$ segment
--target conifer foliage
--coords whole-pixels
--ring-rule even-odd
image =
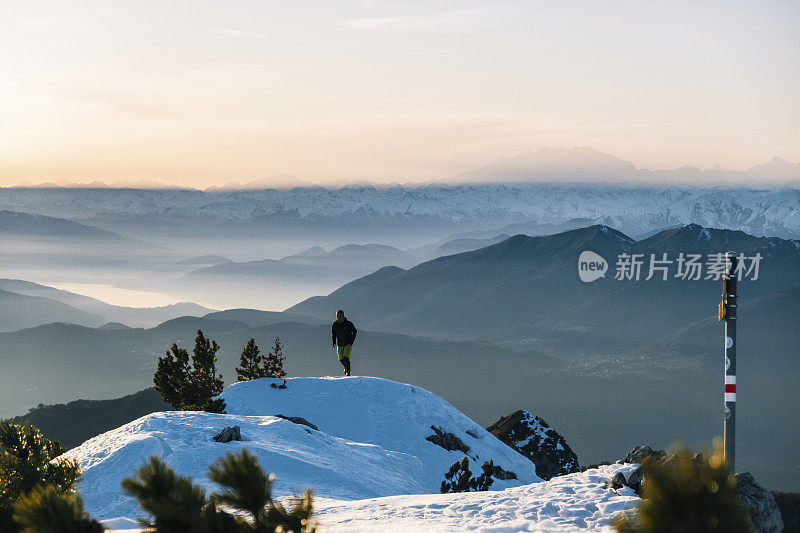
[[[13,423],[9,420],[0,420],[0,532],[15,532],[19,530],[12,520],[14,513],[14,504],[24,497],[40,487],[51,487],[55,494],[71,493],[75,483],[79,477],[79,468],[77,462],[70,460],[53,460],[65,452],[57,442],[50,441],[37,429],[31,426],[24,426]]]
[[[313,496],[308,490],[287,509],[271,497],[273,476],[265,474],[255,457],[243,448],[239,453],[230,453],[216,461],[209,469],[209,478],[224,489],[223,493],[207,495],[202,488],[193,484],[190,478],[178,476],[157,457],[152,457],[147,463],[137,470],[134,478],[122,481],[123,489],[138,500],[142,509],[153,518],[145,525],[158,533],[194,532],[199,533],[272,533],[277,532],[312,533],[316,530],[313,521]],[[221,510],[221,505],[232,511]]]
[[[283,362],[285,358],[283,355],[283,346],[280,342],[279,337],[276,337],[274,344],[267,355],[262,355],[255,341],[252,337],[241,354],[239,366],[236,369],[238,381],[247,381],[265,377],[274,378],[281,378],[286,376],[286,372],[283,369]]]
[[[494,469],[493,460],[486,462],[482,465],[482,474],[476,478],[472,477],[472,473],[469,467],[469,461],[466,456],[460,461],[453,464],[445,475],[445,479],[441,485],[441,493],[448,493],[477,491],[487,491],[494,481],[492,477]]]
[[[280,341],[279,337],[276,337],[273,345],[269,353],[264,358],[264,364],[263,366],[265,377],[278,378],[282,378],[286,376],[286,373],[283,369],[283,362],[285,358],[283,355],[283,346]]]
[[[215,413],[223,413],[225,408],[224,399],[213,399],[223,391],[223,377],[217,374],[216,368],[218,345],[215,341],[205,338],[201,330],[198,330],[190,366],[188,352],[174,344],[164,357],[159,358],[157,370],[154,376],[154,384],[164,400],[174,408],[180,410],[202,410]]]
[[[253,337],[251,338],[241,354],[239,366],[236,368],[237,378],[238,381],[248,381],[264,377],[262,374],[263,356],[261,355],[260,350]]]
[[[736,492],[736,478],[725,462],[721,446],[717,443],[713,451],[706,457],[700,454],[693,456],[687,448],[679,448],[675,454],[662,461],[651,456],[642,463],[643,477],[642,499],[635,512],[621,515],[613,524],[618,533],[665,533],[678,531],[688,533],[745,533],[749,530],[744,508]]]
[[[84,511],[81,498],[76,494],[72,493],[62,494],[52,486],[41,486],[22,496],[14,506],[14,520],[19,524],[21,533],[100,533],[105,530],[99,522],[89,517]]]

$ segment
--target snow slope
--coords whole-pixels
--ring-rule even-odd
[[[617,513],[633,508],[640,499],[632,490],[626,487],[617,491],[605,488],[605,483],[620,471],[626,476],[639,465],[630,464],[620,465],[616,464],[554,478],[549,481],[511,488],[498,492],[397,496],[374,499],[342,502],[317,500],[317,516],[328,532],[405,532],[409,531],[446,532],[477,531],[496,532],[538,531],[549,532],[597,530],[611,532],[610,521]]]
[[[319,497],[341,500],[352,500],[404,494],[438,493],[443,476],[451,464],[465,456],[461,451],[448,451],[424,439],[434,434],[431,425],[454,434],[468,446],[473,472],[479,472],[482,463],[491,459],[502,469],[516,473],[517,480],[495,481],[494,490],[538,482],[533,464],[434,394],[414,386],[370,377],[334,378],[287,378],[285,390],[271,387],[284,381],[265,379],[234,384],[224,391],[228,415],[199,412],[175,412],[155,413],[98,436],[66,453],[79,461],[84,475],[79,488],[88,512],[98,519],[141,516],[137,503],[121,492],[120,482],[152,455],[159,456],[180,475],[188,475],[208,490],[216,488],[206,477],[208,466],[219,457],[244,445],[257,456],[264,469],[277,475],[276,494],[284,497],[311,487]],[[215,443],[211,438],[225,426],[239,425],[245,442]],[[303,418],[317,426],[317,430],[279,418],[275,414]]]
[[[463,452],[446,450],[424,439],[435,434],[432,425],[445,432],[453,433],[470,448],[468,454],[473,464],[473,472],[478,471],[483,462],[493,459],[495,464],[517,475],[517,480],[499,481],[494,483],[500,488],[539,481],[533,464],[438,396],[418,387],[378,378],[366,377],[338,378],[299,378],[287,379],[287,389],[274,389],[269,386],[274,380],[263,379],[235,384],[227,388],[220,397],[225,399],[228,413],[247,415],[270,415],[279,414],[303,417],[317,426],[323,432],[352,441],[377,445],[384,449],[402,452],[417,457],[422,467],[420,481],[426,492],[438,492],[444,474],[452,463],[463,458]]]
[[[415,531],[452,533],[465,531],[502,532],[534,531],[547,532],[582,531],[597,531],[612,532],[610,522],[617,513],[633,508],[640,499],[627,487],[616,491],[605,488],[605,483],[618,472],[627,475],[639,465],[631,464],[616,464],[554,478],[549,481],[497,491],[450,494],[409,495],[350,501],[316,497],[315,501],[316,515],[325,532],[334,533],[371,533],[375,531],[401,533]],[[103,522],[110,531],[132,533],[141,531],[135,521],[127,519],[111,519]]]

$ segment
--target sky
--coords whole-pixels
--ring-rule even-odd
[[[778,156],[797,164],[800,155],[800,2],[716,0],[626,1],[460,1],[94,0],[0,0],[0,186],[51,181],[152,181],[191,187],[219,186],[229,182],[340,184],[347,181],[400,182],[437,180],[479,167],[496,158],[547,147],[590,146],[634,163],[638,168],[663,169],[689,165],[742,170]]]

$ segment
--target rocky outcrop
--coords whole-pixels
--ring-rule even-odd
[[[308,427],[314,430],[319,431],[317,426],[316,426],[305,419],[301,417],[297,417],[287,416],[281,414],[277,414],[276,417],[292,422],[296,424],[303,425]]]
[[[750,473],[737,474],[736,491],[745,507],[750,525],[750,533],[780,533],[784,527],[780,509],[773,495],[758,484]]]
[[[233,441],[240,441],[242,440],[240,428],[239,426],[234,426],[232,427],[226,427],[213,437],[214,441],[222,443],[227,443]]]
[[[641,466],[634,471],[629,474],[627,479],[624,484],[634,490],[638,495],[643,487],[644,477],[641,468]]]
[[[497,421],[486,429],[506,444],[531,460],[535,466],[536,474],[543,479],[548,480],[553,477],[580,471],[577,455],[571,449],[563,437],[553,429],[543,420],[523,410],[519,410]]]
[[[648,446],[640,445],[631,450],[621,462],[628,463],[636,463],[641,465],[645,460],[651,457],[658,461],[664,461],[667,457],[665,450],[654,450]],[[641,466],[628,475],[627,479],[623,479],[623,485],[627,486],[634,490],[639,495],[644,485],[644,476]],[[697,462],[702,456],[699,454],[694,457]]]
[[[625,486],[628,486],[626,480],[624,476],[621,472],[617,472],[612,479],[606,482],[606,488],[614,490],[617,490]]]
[[[784,525],[783,533],[800,533],[800,493],[793,493],[772,491],[772,494],[781,511],[782,520]]]
[[[458,437],[452,433],[446,432],[434,426],[430,427],[434,431],[434,435],[426,436],[426,440],[443,448],[449,451],[460,451],[466,454],[468,453],[470,448]]]
[[[657,459],[663,459],[666,455],[665,450],[654,450],[648,446],[639,445],[629,452],[623,460],[624,463],[636,463],[641,464],[647,457],[654,457]]]
[[[761,487],[749,473],[736,474],[736,491],[745,509],[749,524],[749,530],[753,533],[781,533],[784,528],[781,510],[773,494]],[[646,446],[638,446],[625,456],[624,463],[641,463],[652,457],[660,463],[668,463],[676,459],[676,455],[668,455],[662,450],[653,450]],[[616,477],[607,483],[608,488],[618,488],[623,485],[629,487],[639,494],[646,483],[641,466],[627,476],[627,480],[618,473]],[[696,468],[700,468],[705,459],[703,455],[699,453],[694,455],[693,462]]]

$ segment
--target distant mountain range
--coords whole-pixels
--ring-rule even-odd
[[[323,297],[312,297],[287,311],[319,318],[332,316],[338,308],[344,309],[357,321],[374,330],[457,339],[479,338],[507,342],[530,342],[547,353],[598,351],[598,338],[619,341],[601,344],[608,350],[623,350],[635,340],[643,341],[659,331],[713,315],[721,282],[709,280],[689,281],[669,276],[666,282],[657,277],[645,282],[649,261],[643,265],[642,281],[618,281],[614,279],[618,255],[625,253],[661,257],[665,252],[674,263],[680,253],[706,255],[729,250],[762,256],[759,280],[743,284],[750,298],[763,297],[798,284],[796,276],[800,269],[800,245],[799,241],[754,237],[738,231],[709,229],[694,225],[667,230],[639,242],[606,226],[598,225],[543,237],[516,236],[479,250],[434,259],[407,270],[389,266],[352,282]],[[578,256],[585,250],[597,252],[609,262],[609,274],[593,283],[582,283],[578,277]],[[557,351],[552,342],[564,342]]]
[[[800,185],[781,187],[720,186],[716,187],[664,185],[536,184],[512,184],[400,186],[384,187],[306,188],[208,192],[185,190],[95,189],[52,189],[0,188],[0,208],[65,218],[131,237],[144,236],[172,248],[185,244],[188,237],[199,246],[209,247],[214,241],[240,239],[243,247],[258,240],[290,240],[338,246],[353,243],[384,243],[401,249],[412,248],[455,234],[479,230],[491,232],[483,237],[515,233],[501,229],[513,224],[563,225],[577,218],[611,226],[627,234],[639,236],[673,226],[696,223],[706,227],[741,230],[757,236],[800,237]],[[216,254],[229,255],[229,251],[221,249]]]
[[[669,184],[684,184],[688,181],[700,184],[759,180],[775,183],[800,182],[800,163],[794,164],[778,157],[743,171],[724,170],[718,165],[713,168],[704,170],[691,166],[684,166],[676,169],[660,170],[637,169],[633,163],[592,148],[575,146],[570,148],[544,148],[525,152],[512,157],[500,157],[477,169],[461,173],[451,177],[448,181],[457,183],[470,182],[527,182],[539,180],[577,182],[587,181],[612,183],[633,182],[650,185],[655,182]]]
[[[386,265],[397,265],[406,268],[420,263],[419,258],[393,247],[377,244],[361,245],[351,244],[335,248],[329,252],[318,246],[297,254],[274,260],[268,259],[259,261],[239,262],[227,262],[195,270],[183,276],[183,279],[191,281],[208,280],[231,282],[259,281],[278,284],[305,281],[315,277],[328,283],[337,285],[366,274]]]
[[[412,254],[428,259],[432,259],[443,256],[470,251],[485,247],[503,241],[511,236],[503,233],[492,237],[462,237],[454,236],[450,238],[443,239],[435,243],[425,246],[416,248],[409,250]]]
[[[112,232],[61,218],[4,210],[0,212],[0,236],[5,238],[14,237],[65,239],[73,239],[99,241],[127,241],[133,245],[133,240]]]
[[[5,311],[0,317],[0,333],[56,322],[67,322],[73,324],[96,327],[111,321],[134,327],[153,326],[169,319],[181,316],[202,316],[213,310],[193,303],[185,302],[165,306],[146,308],[134,308],[111,305],[93,298],[22,280],[0,279],[0,303]]]
[[[423,261],[419,257],[390,246],[375,244],[360,245],[350,244],[328,251],[318,246],[276,260],[270,259],[241,262],[228,261],[195,269],[181,276],[166,277],[164,272],[156,273],[166,291],[182,291],[189,299],[193,299],[195,294],[202,295],[205,301],[223,302],[227,306],[281,309],[299,301],[311,294],[326,294],[347,282],[372,272],[385,265],[413,266]],[[149,275],[141,278],[141,286],[153,287],[154,276]]]

